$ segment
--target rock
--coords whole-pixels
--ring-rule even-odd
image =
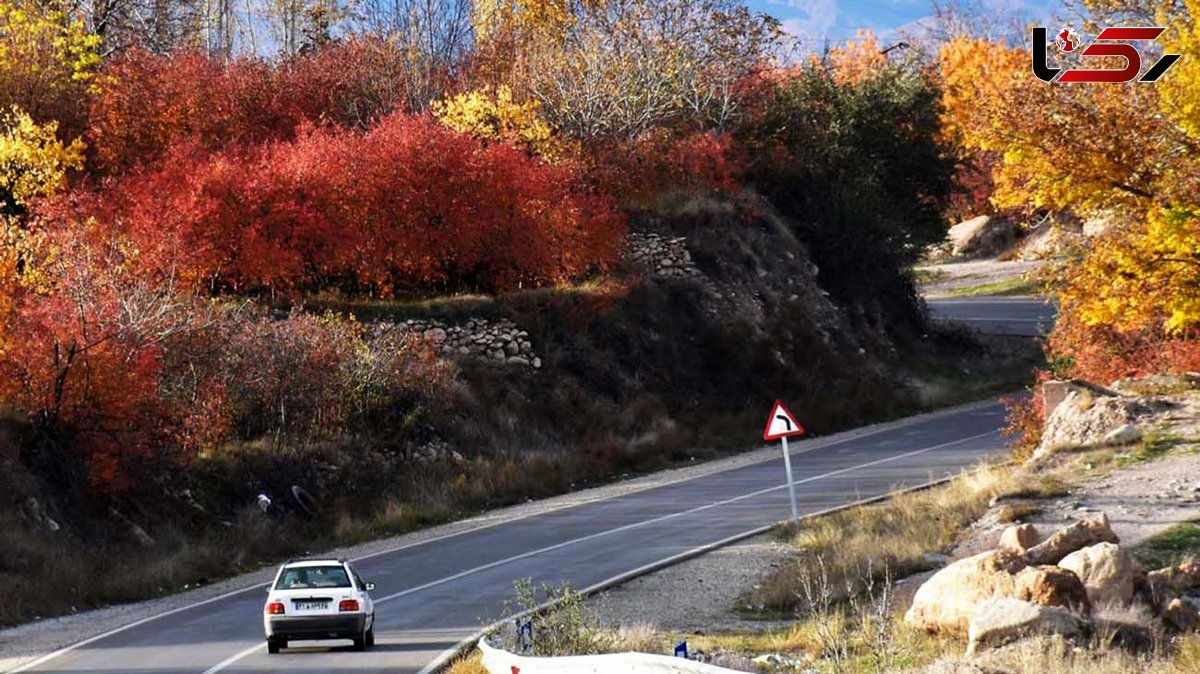
[[[509,341],[504,345],[504,349],[507,355],[512,356],[516,356],[519,352],[520,348],[518,343],[514,341]]]
[[[1193,603],[1176,597],[1167,606],[1161,614],[1163,622],[1175,630],[1181,632],[1189,632],[1200,629],[1200,612]]]
[[[1051,416],[1061,403],[1064,402],[1068,395],[1073,389],[1072,381],[1067,380],[1051,380],[1042,383],[1041,392],[1045,418]]]
[[[1085,615],[1090,613],[1091,607],[1086,589],[1081,580],[1072,571],[1055,566],[1039,566],[1022,569],[1016,576],[1014,598],[1039,605],[1061,607]]]
[[[1173,567],[1169,567],[1148,573],[1146,579],[1148,588],[1156,600],[1161,601],[1175,597],[1189,590],[1200,587],[1200,561],[1193,559]]]
[[[1106,434],[1103,439],[1103,444],[1110,446],[1120,446],[1132,444],[1137,442],[1141,439],[1142,435],[1141,431],[1135,426],[1131,424],[1125,424]]]
[[[967,653],[973,654],[990,647],[998,646],[1010,641],[1028,636],[1054,634],[1066,637],[1079,636],[1086,626],[1083,620],[1069,611],[1059,607],[1045,606],[1010,598],[998,598],[984,601],[970,619],[968,633],[969,643]]]
[[[1031,524],[1021,524],[1007,527],[1002,533],[999,542],[999,547],[1017,553],[1023,553],[1038,544],[1040,538],[1035,526]]]
[[[751,663],[761,668],[776,670],[793,671],[801,671],[804,665],[803,661],[792,658],[786,657],[777,653],[771,653],[758,656],[752,659]]]
[[[527,367],[530,365],[530,361],[525,358],[518,356],[512,356],[507,359],[507,364],[512,365]]]
[[[1054,565],[1074,551],[1100,543],[1119,543],[1119,539],[1112,530],[1106,514],[1100,513],[1096,516],[1078,520],[1075,524],[1060,530],[1044,541],[1025,552],[1024,556],[1030,565]]]
[[[1068,391],[1062,401],[1047,415],[1042,440],[1034,455],[1038,458],[1058,448],[1098,444],[1105,441],[1107,434],[1124,425],[1135,425],[1169,407],[1170,403],[1160,400],[1122,396],[1108,389],[1077,380],[1068,383]]]
[[[973,256],[997,253],[1014,241],[1016,232],[1016,228],[1013,222],[1007,219],[983,215],[963,222],[951,227],[948,233],[952,254],[956,256]]]
[[[1116,544],[1104,542],[1078,550],[1068,555],[1058,563],[1059,567],[1070,570],[1083,582],[1089,600],[1096,605],[1114,604],[1127,605],[1132,601],[1134,591],[1135,565],[1130,555]]]
[[[904,618],[909,625],[930,632],[945,632],[953,634],[966,634],[971,617],[982,602],[997,597],[1012,597],[1015,590],[1015,574],[1028,565],[1021,555],[999,549],[978,554],[950,564],[933,575],[915,593],[912,604]]]
[[[1017,257],[1023,260],[1030,260],[1043,259],[1056,254],[1069,238],[1063,228],[1052,222],[1045,222],[1031,228],[1018,246]]]
[[[446,330],[437,327],[426,330],[423,334],[426,340],[435,346],[441,346],[446,340],[448,336]]]

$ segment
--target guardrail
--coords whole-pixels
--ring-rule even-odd
[[[482,639],[477,645],[483,655],[482,664],[489,674],[711,674],[745,674],[739,672],[678,657],[637,653],[628,653],[585,656],[572,656],[548,658],[537,658],[520,656],[492,647]]]

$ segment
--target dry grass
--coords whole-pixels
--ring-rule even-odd
[[[973,671],[956,668],[962,663],[973,662],[995,670],[1035,674],[1193,674],[1200,671],[1200,635],[1191,635],[1165,647],[1162,652],[1137,654],[1117,649],[1076,648],[1060,639],[1046,638],[1024,640],[1003,648],[986,652],[973,661],[963,657],[948,657],[923,671],[929,674],[948,674],[952,672]]]
[[[795,560],[767,577],[751,603],[779,611],[794,611],[801,603],[797,592],[801,576],[818,561],[824,565],[832,586],[842,591],[856,579],[865,577],[867,570],[897,578],[928,569],[925,553],[944,551],[955,543],[964,529],[986,511],[990,500],[1016,490],[1018,482],[1010,468],[986,466],[968,473],[946,485],[931,489],[898,494],[885,503],[858,507],[806,521],[787,532],[799,553]]]
[[[474,651],[466,657],[454,661],[445,671],[445,674],[489,674],[482,664],[482,656],[478,651]]]
[[[898,671],[916,671],[952,650],[961,650],[961,643],[901,627],[897,627],[890,636],[891,655],[886,662],[881,662],[873,641],[860,629],[853,627],[847,630],[844,645],[845,656],[835,661],[821,656],[824,645],[820,633],[828,628],[811,619],[801,620],[782,630],[751,634],[688,636],[689,646],[707,652],[723,652],[751,659],[760,655],[775,653],[805,663],[806,671],[845,674],[861,674]]]

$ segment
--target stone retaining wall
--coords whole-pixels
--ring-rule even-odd
[[[686,245],[686,237],[669,237],[654,233],[630,232],[628,239],[627,259],[654,276],[676,278],[694,277],[699,275]]]
[[[470,357],[487,360],[495,363],[527,367],[538,369],[543,365],[540,357],[536,356],[528,333],[509,320],[490,321],[480,318],[473,318],[461,324],[452,325],[436,320],[423,320],[411,319],[392,327],[400,330],[416,332],[420,334],[437,348],[440,354],[447,357]]]

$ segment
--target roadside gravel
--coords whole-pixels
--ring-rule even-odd
[[[764,576],[784,561],[790,553],[790,546],[775,540],[768,534],[747,540],[631,581],[590,599],[589,605],[607,626],[629,628],[649,627],[658,632],[697,634],[764,631],[781,627],[785,622],[747,619],[738,612],[739,600],[753,590]]]

